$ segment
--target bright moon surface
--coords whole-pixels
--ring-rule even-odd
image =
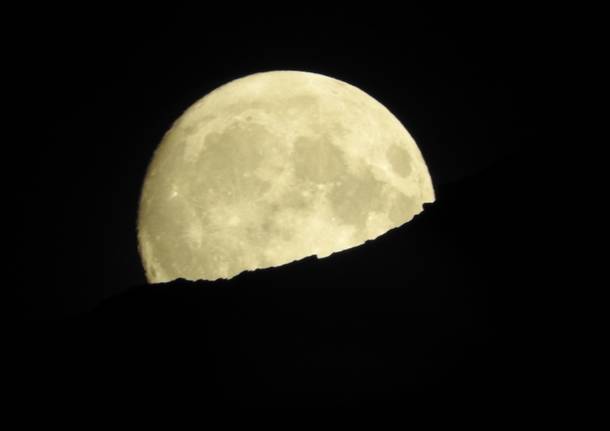
[[[409,221],[423,209],[423,204],[434,202],[434,191],[428,169],[414,140],[396,117],[372,97],[352,85],[320,74],[292,71],[274,71],[247,76],[219,87],[195,103],[176,121],[160,143],[149,166],[142,190],[138,220],[139,249],[148,281],[154,283],[180,278],[213,280],[233,277],[243,271],[282,265],[311,255],[322,257],[359,245]]]

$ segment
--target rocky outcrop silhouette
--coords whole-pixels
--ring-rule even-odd
[[[503,399],[522,389],[525,365],[517,360],[525,345],[528,322],[523,308],[530,288],[521,282],[530,265],[529,252],[522,245],[526,235],[517,213],[511,212],[515,199],[528,200],[524,190],[508,175],[511,170],[505,165],[478,177],[437,190],[437,200],[411,222],[361,246],[320,259],[311,257],[279,267],[247,272],[229,280],[191,282],[184,280],[135,287],[102,303],[95,310],[30,332],[31,358],[45,357],[45,366],[58,372],[43,374],[46,380],[67,382],[81,392],[102,387],[120,397],[129,395],[146,399],[190,392],[207,406],[317,406],[399,404],[415,399],[480,400]]]

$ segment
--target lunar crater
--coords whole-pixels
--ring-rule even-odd
[[[389,147],[387,151],[387,157],[394,171],[395,172],[402,177],[408,177],[412,170],[411,162],[411,158],[408,153],[405,149],[398,145],[394,144]]]

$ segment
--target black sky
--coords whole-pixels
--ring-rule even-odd
[[[18,268],[47,285],[43,290],[26,286],[20,289],[25,312],[31,315],[59,316],[92,308],[103,298],[145,282],[136,249],[135,220],[140,187],[152,152],[173,121],[195,101],[224,82],[255,72],[280,69],[306,70],[329,75],[354,84],[382,102],[405,124],[420,146],[437,188],[480,173],[511,156],[531,153],[545,141],[539,137],[540,107],[548,87],[548,57],[555,48],[552,11],[508,8],[428,10],[408,5],[391,9],[367,7],[353,9],[327,8],[244,9],[240,14],[232,7],[211,9],[150,5],[145,8],[49,8],[40,10],[14,29],[11,49],[20,61],[17,71],[27,95],[22,116],[26,133],[15,165],[26,163],[34,169],[19,183],[28,187],[28,197],[22,197],[23,227]],[[32,249],[29,240],[42,245]],[[36,261],[36,272],[27,270]]]

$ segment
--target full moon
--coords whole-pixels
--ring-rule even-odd
[[[431,178],[422,155],[413,138],[397,118],[378,101],[352,85],[320,74],[295,71],[273,71],[246,76],[219,87],[189,107],[164,136],[151,161],[143,184],[138,215],[138,234],[139,250],[148,281],[152,283],[164,282],[179,278],[212,280],[232,277],[244,271],[277,266],[312,255],[322,257],[359,245],[409,221],[435,199]]]

